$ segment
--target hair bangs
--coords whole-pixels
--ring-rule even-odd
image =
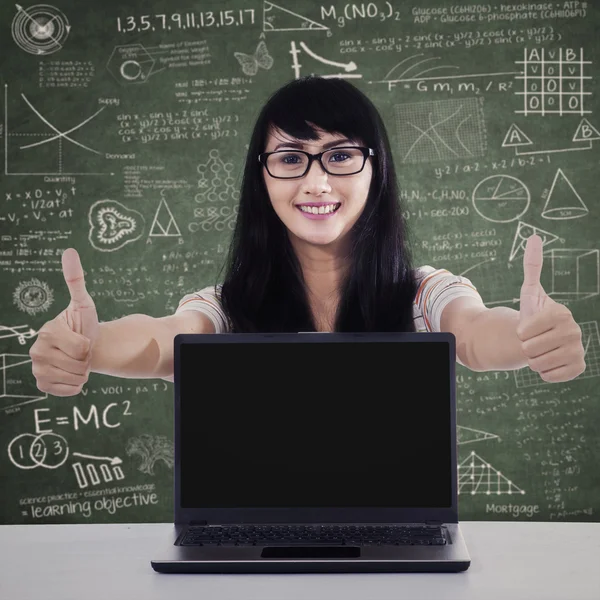
[[[332,134],[339,133],[350,139],[373,145],[372,134],[370,101],[356,88],[343,80],[325,79],[312,76],[308,76],[289,83],[273,95],[265,107],[263,117],[265,123],[299,140],[315,141],[321,138],[315,127]]]

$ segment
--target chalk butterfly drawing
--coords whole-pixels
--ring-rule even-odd
[[[269,54],[266,45],[264,41],[260,41],[254,54],[250,55],[239,52],[234,52],[234,55],[240,64],[244,73],[247,75],[256,75],[259,66],[266,70],[270,69],[274,63],[273,59]]]

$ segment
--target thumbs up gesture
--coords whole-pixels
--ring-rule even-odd
[[[530,368],[539,373],[543,380],[549,382],[563,382],[573,379],[585,371],[586,366],[581,329],[574,319],[570,310],[547,295],[540,282],[543,261],[542,240],[539,235],[532,235],[527,240],[523,261],[524,279],[520,294],[520,315],[516,333],[521,343],[521,347]]]
[[[93,346],[99,335],[99,324],[95,304],[86,289],[83,270],[77,251],[71,248],[65,250],[62,256],[63,275],[70,294],[70,304],[53,319],[45,323],[38,332],[38,338],[29,351],[32,361],[32,372],[36,379],[38,390],[58,396],[72,396],[78,394],[88,379],[91,369],[91,358]]]

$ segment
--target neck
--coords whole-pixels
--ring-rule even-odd
[[[348,268],[348,259],[338,249],[328,246],[323,246],[292,243],[301,267],[310,303],[320,307],[337,305],[339,298],[340,287]]]

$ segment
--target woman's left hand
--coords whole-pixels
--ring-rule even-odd
[[[543,261],[542,240],[537,234],[530,236],[527,240],[523,261],[524,279],[520,294],[520,316],[516,334],[521,341],[522,350],[531,369],[539,373],[543,380],[549,382],[563,382],[573,379],[585,371],[586,367],[581,328],[575,321],[570,310],[547,295],[540,282]]]

